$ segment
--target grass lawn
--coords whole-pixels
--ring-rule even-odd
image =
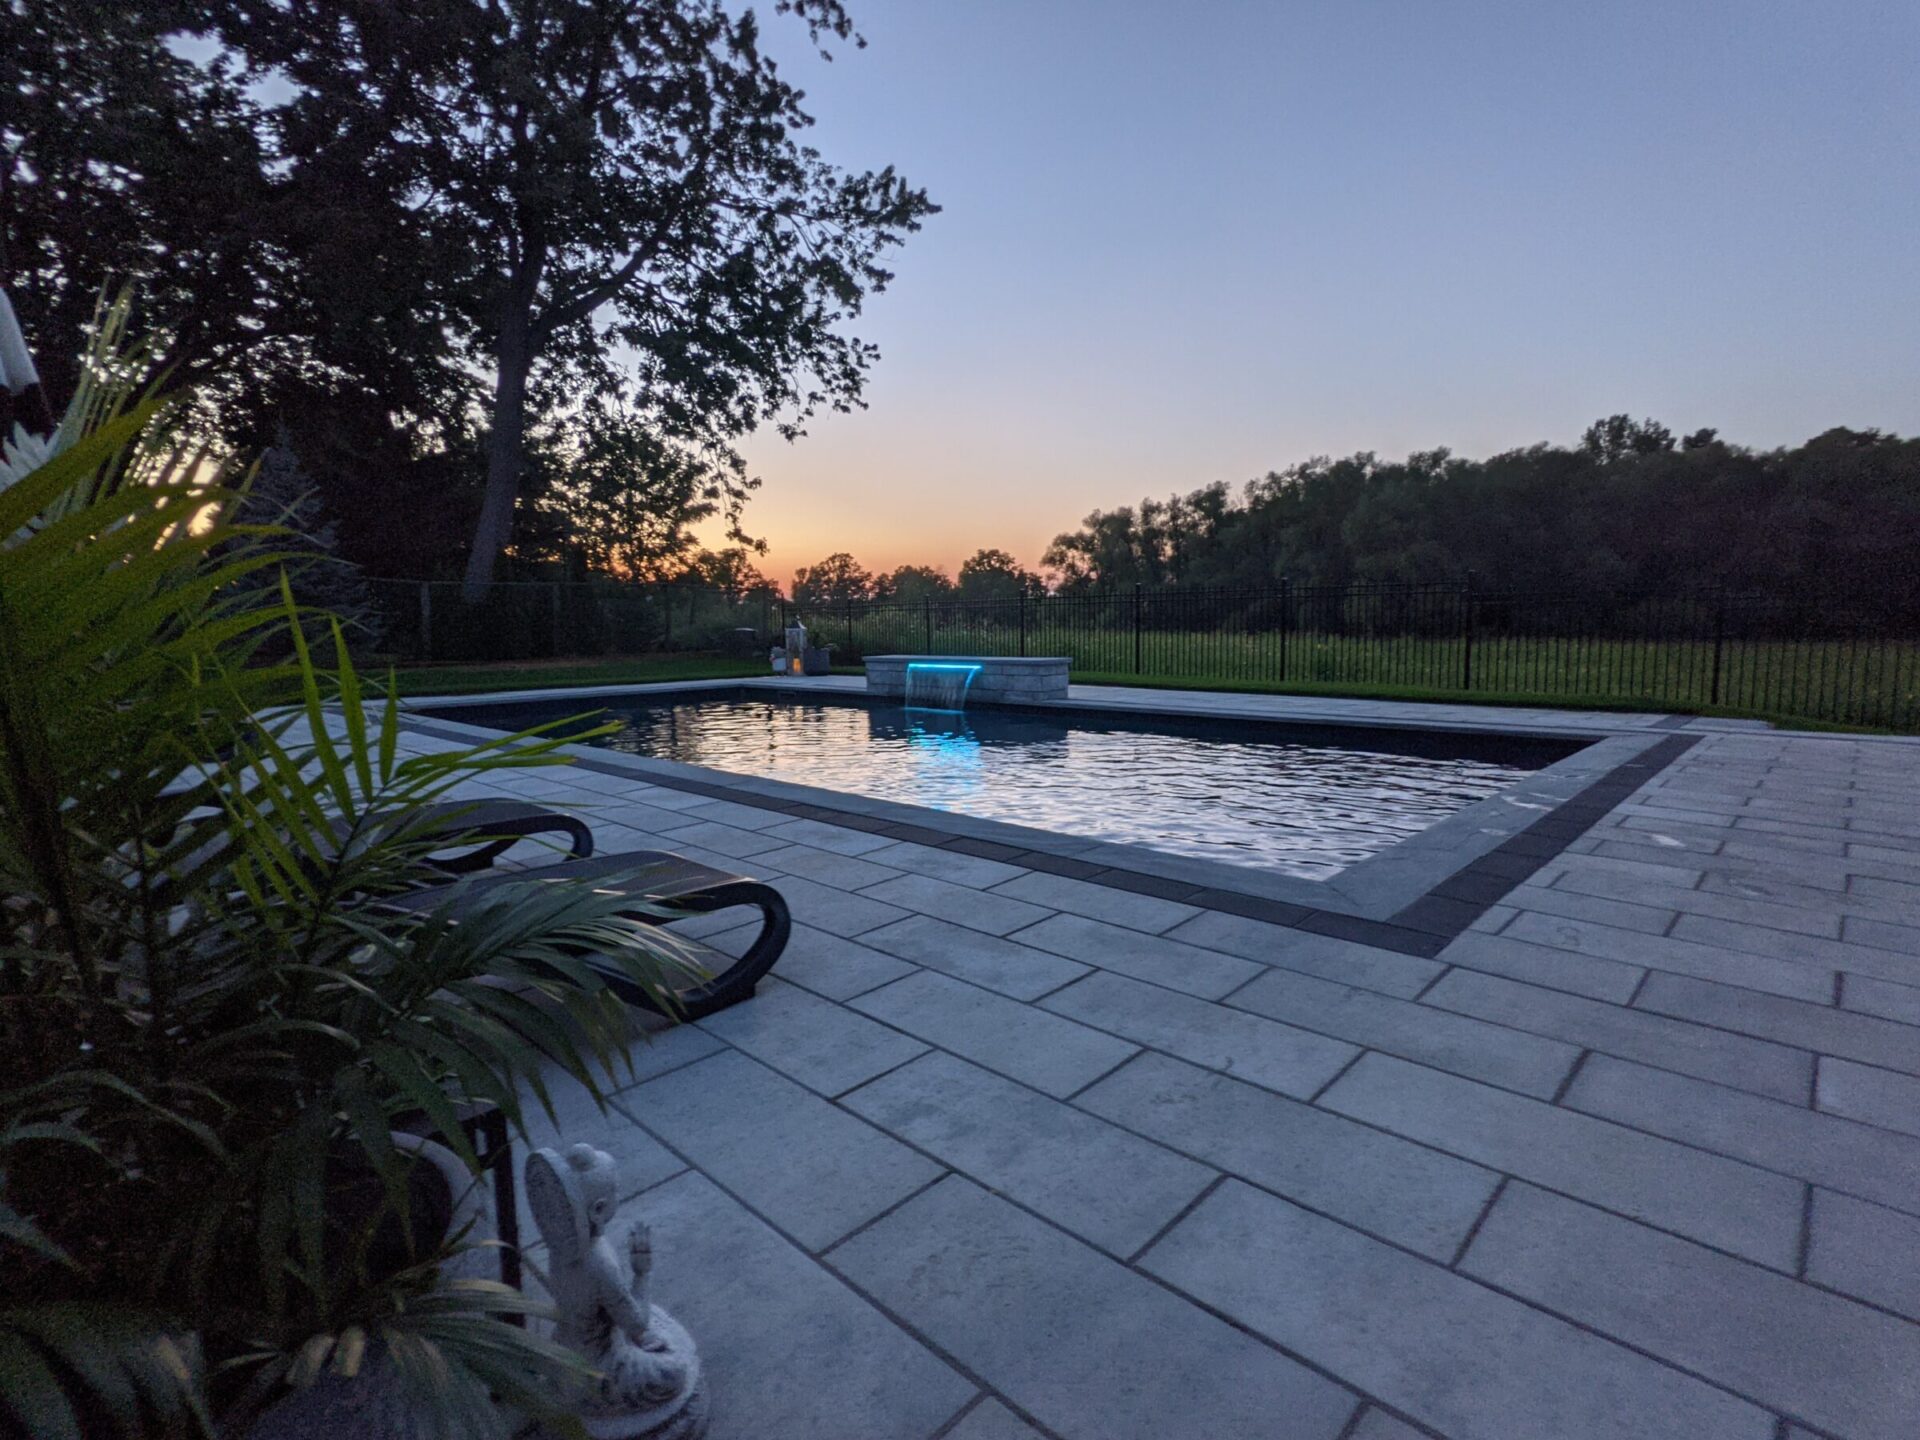
[[[562,658],[477,665],[431,665],[400,668],[397,672],[398,689],[403,696],[458,695],[529,689],[732,678],[767,674],[766,660],[701,654],[662,654],[611,659]]]
[[[1635,690],[1624,667],[1586,667],[1584,677],[1602,684],[1565,690],[1531,689],[1507,666],[1497,647],[1488,647],[1487,678],[1468,693],[1446,685],[1371,682],[1358,678],[1303,679],[1280,683],[1230,673],[1133,673],[1129,667],[1074,669],[1074,683],[1428,702],[1622,711],[1661,711],[1763,720],[1789,728],[1886,733],[1877,727],[1849,725],[1823,715],[1768,708],[1704,704],[1696,686],[1679,682],[1698,671],[1692,647],[1679,647],[1632,680],[1672,687],[1666,695]],[[570,658],[477,665],[412,666],[397,671],[400,692],[407,696],[461,695],[531,689],[752,677],[768,674],[766,662],[758,658],[676,653],[605,659]],[[951,653],[980,653],[979,649],[956,644]],[[835,673],[860,675],[860,667],[842,667]]]

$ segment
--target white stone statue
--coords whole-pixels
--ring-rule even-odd
[[[639,1222],[616,1230],[612,1224],[617,1206],[615,1167],[609,1154],[577,1143],[563,1154],[551,1149],[535,1149],[524,1166],[528,1201],[551,1256],[547,1279],[559,1320],[555,1338],[583,1356],[600,1378],[576,1403],[589,1435],[601,1440],[696,1440],[705,1434],[709,1410],[698,1357],[688,1333],[669,1314],[649,1302],[647,1289],[652,1260],[649,1231]]]

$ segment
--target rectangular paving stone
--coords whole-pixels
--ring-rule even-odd
[[[787,841],[850,856],[859,856],[885,847],[892,843],[889,839],[864,831],[807,819],[787,819],[766,829],[767,834]]]
[[[684,824],[658,834],[659,844],[673,850],[688,845],[696,845],[711,852],[744,859],[766,852],[785,848],[785,843],[760,832],[728,824],[708,820]]]
[[[1446,1436],[1495,1440],[1773,1440],[1773,1419],[1765,1411],[1466,1278],[1239,1183],[1228,1180],[1145,1254],[1141,1268]]]
[[[1347,1440],[1426,1440],[1425,1433],[1395,1418],[1388,1412],[1373,1406],[1367,1411]]]
[[[1456,968],[1435,985],[1421,1002],[1598,1050],[1798,1103],[1810,1092],[1813,1056],[1806,1052],[1662,1016]]]
[[[934,916],[958,925],[996,935],[1003,935],[1046,918],[1050,911],[991,891],[985,892],[926,876],[904,875],[863,890],[864,897],[885,902],[911,912]]]
[[[830,1260],[848,1279],[1052,1431],[1070,1440],[1210,1440],[1272,1433],[1281,1416],[1290,1440],[1336,1440],[1358,1405],[1353,1394],[1105,1256],[959,1177],[952,1176],[836,1249]]]
[[[1018,943],[1204,998],[1217,999],[1264,972],[1265,966],[1161,936],[1062,912],[1013,934]]]
[[[1076,1105],[1230,1173],[1369,1232],[1445,1262],[1453,1257],[1492,1193],[1499,1177],[1486,1169],[1252,1085],[1160,1055],[1147,1052],[1074,1099]]]
[[[1806,1279],[1920,1321],[1920,1218],[1817,1187],[1813,1191]]]
[[[687,807],[684,812],[692,820],[709,820],[743,829],[760,830],[784,823],[792,818],[779,810],[761,808],[725,799],[705,798],[699,804]]]
[[[1625,860],[1594,855],[1563,855],[1558,868],[1562,874],[1579,873],[1591,877],[1605,872],[1647,887],[1670,887],[1689,888],[1698,883],[1702,873],[1697,867],[1676,864],[1640,855]]]
[[[773,973],[828,999],[841,1001],[915,972],[916,966],[861,943],[796,923],[791,930],[789,941]]]
[[[1505,898],[1506,904],[1516,910],[1525,910],[1613,926],[1646,934],[1663,934],[1675,917],[1676,912],[1650,905],[1635,904],[1548,886],[1529,884],[1512,889]]]
[[[865,944],[1019,1000],[1033,1000],[1087,973],[1089,967],[1040,949],[924,915],[915,915],[862,936]]]
[[[1582,1069],[1563,1101],[1568,1106],[1909,1211],[1920,1212],[1920,1140],[1793,1104],[1776,1101],[1605,1056],[1593,1056]]]
[[[796,875],[841,889],[855,890],[898,876],[900,871],[862,858],[804,845],[789,845],[753,857],[757,865],[771,866],[784,873]]]
[[[1551,1099],[1579,1056],[1579,1048],[1562,1041],[1296,973],[1275,968],[1233,995],[1229,1004],[1357,1044],[1543,1098]]]
[[[1616,960],[1653,969],[1742,986],[1795,998],[1823,1001],[1831,996],[1832,969],[1810,961],[1781,959],[1675,936],[1690,917],[1682,915],[1673,936],[1659,937],[1558,917],[1524,912],[1497,938],[1526,941],[1574,952],[1587,957]],[[1809,944],[1818,943],[1809,937],[1792,937]]]
[[[1215,911],[1206,911],[1166,932],[1166,938],[1238,956],[1266,965],[1277,966],[1408,998],[1416,995],[1445,968],[1438,961],[1376,949],[1337,938]]]
[[[864,895],[842,891],[801,878],[783,876],[769,882],[787,899],[795,920],[821,930],[851,938],[903,918],[910,912]]]
[[[1031,871],[996,886],[993,893],[1010,896],[1052,909],[1088,917],[1137,930],[1159,934],[1201,913],[1195,907],[1150,895],[1130,892],[1063,876]]]
[[[1885,950],[1910,962],[1906,974],[1912,975],[1911,962],[1920,955],[1920,927],[1853,915],[1849,915],[1844,922],[1843,937],[1849,945]],[[1865,969],[1856,959],[1851,968]]]
[[[1812,1050],[1920,1075],[1920,1028],[1846,1011],[1827,1004],[1802,1002],[1736,987],[1658,973],[1650,978],[1634,1004],[1638,1007]]]
[[[770,977],[760,983],[756,995],[700,1022],[701,1027],[770,1067],[825,1095],[838,1095],[926,1052],[926,1045],[840,1005],[818,998],[805,990]]]
[[[1877,945],[1798,934],[1706,916],[1682,915],[1673,928],[1672,936],[1733,950],[1757,958],[1764,957],[1821,969],[1849,971],[1905,983],[1913,978],[1912,950],[1885,948]]]
[[[1631,998],[1646,972],[1644,967],[1515,939],[1506,934],[1484,935],[1470,932],[1455,939],[1441,953],[1442,961],[1522,981],[1621,1004]]]
[[[1124,1259],[1137,1251],[1216,1177],[1212,1170],[1095,1117],[949,1055],[934,1052],[844,1097],[846,1106],[986,1186],[1042,1214],[1076,1235]]]
[[[1920,1137],[1920,1078],[1829,1056],[1820,1060],[1815,1099],[1818,1109],[1860,1122]]]
[[[1792,866],[1784,862],[1771,867],[1749,864],[1715,865],[1702,881],[1702,889],[1846,915],[1861,915],[1909,924],[1901,912],[1907,907],[1897,894],[1874,889],[1889,882],[1849,876],[1843,859],[1826,864],[1801,855]],[[1895,884],[1891,892],[1914,888]]]
[[[1771,1406],[1857,1440],[1911,1440],[1915,1415],[1920,1412],[1920,1328],[1782,1276],[1524,1184],[1504,1190],[1463,1259],[1462,1270]]]
[[[654,1133],[808,1249],[820,1250],[941,1174],[939,1166],[811,1092],[736,1052],[725,1052],[628,1091],[622,1103]]]
[[[1106,972],[1097,972],[1042,1001],[1044,1008],[1206,1067],[1228,1073],[1266,1088],[1303,1098],[1314,1094],[1359,1052],[1354,1045]]]
[[[1831,938],[1839,935],[1839,919],[1831,902],[1818,909],[1700,888],[1652,884],[1634,877],[1605,872],[1589,873],[1574,864],[1554,884],[1555,889],[1664,909],[1672,912],[1702,916]]]
[[[1841,989],[1841,1004],[1843,1008],[1920,1027],[1920,985],[1896,983],[1867,976],[1848,974],[1843,977]]]
[[[896,841],[866,853],[866,859],[904,871],[928,875],[953,883],[979,888],[986,888],[1014,878],[1023,873],[1019,867],[938,847],[907,841]]]
[[[1517,1177],[1560,1190],[1783,1269],[1792,1269],[1797,1259],[1804,1191],[1797,1181],[1647,1133],[1379,1054],[1368,1054],[1334,1084],[1318,1102],[1321,1106]]]
[[[1059,1098],[1073,1093],[1135,1054],[1137,1047],[1063,1017],[932,972],[924,971],[850,1001],[852,1007],[949,1051]]]
[[[643,1215],[655,1238],[651,1297],[682,1322],[696,1338],[713,1405],[710,1436],[779,1436],[786,1440],[848,1440],[853,1437],[921,1437],[932,1434],[973,1397],[976,1387],[844,1283],[696,1172],[649,1191],[634,1210]]]
[[[988,1397],[966,1415],[958,1425],[946,1433],[944,1440],[1042,1440],[1040,1433],[1027,1425],[1005,1406]]]
[[[720,1042],[694,1025],[674,1023],[635,1009],[635,1040],[627,1049],[612,1078],[602,1075],[597,1077],[603,1089],[615,1093],[725,1048]]]

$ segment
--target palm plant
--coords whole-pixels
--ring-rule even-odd
[[[370,705],[336,624],[330,670],[310,652],[292,590],[241,583],[281,562],[271,531],[233,521],[244,484],[178,439],[179,404],[146,381],[147,355],[125,340],[125,301],[105,310],[80,396],[51,444],[0,447],[0,1267],[0,1421],[37,1436],[238,1433],[288,1388],[376,1368],[446,1434],[494,1434],[515,1410],[540,1411],[574,1360],[509,1317],[538,1307],[498,1283],[446,1278],[447,1261],[479,1236],[432,1237],[382,1261],[378,1235],[410,1229],[412,1156],[392,1136],[402,1114],[420,1114],[477,1175],[459,1115],[471,1101],[497,1105],[515,1126],[556,1068],[600,1092],[636,1036],[629,1012],[581,957],[589,951],[664,998],[686,958],[664,934],[613,912],[622,903],[582,884],[507,885],[462,918],[381,910],[377,897],[412,884],[428,844],[404,813],[498,767],[565,763],[552,739],[536,732],[453,753],[403,754],[394,699]],[[373,1204],[341,1205],[372,1182]]]

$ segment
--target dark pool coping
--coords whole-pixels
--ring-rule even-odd
[[[562,746],[577,768],[1003,862],[1114,888],[1419,956],[1434,956],[1499,900],[1565,849],[1605,814],[1698,742],[1699,736],[1664,733],[1599,734],[1560,730],[1559,737],[1587,739],[1583,750],[1325,880],[1308,880],[849,794],[580,745]],[[459,705],[753,687],[751,679],[603,688],[594,693],[461,697]],[[410,703],[403,721],[409,730],[463,743],[497,738],[500,732],[416,712],[448,703],[425,698]],[[1403,721],[1393,728],[1444,731],[1458,727]],[[1092,711],[1102,708],[1085,702],[1061,707]],[[1166,714],[1191,714],[1175,704]],[[1541,734],[1516,725],[1514,734]]]

